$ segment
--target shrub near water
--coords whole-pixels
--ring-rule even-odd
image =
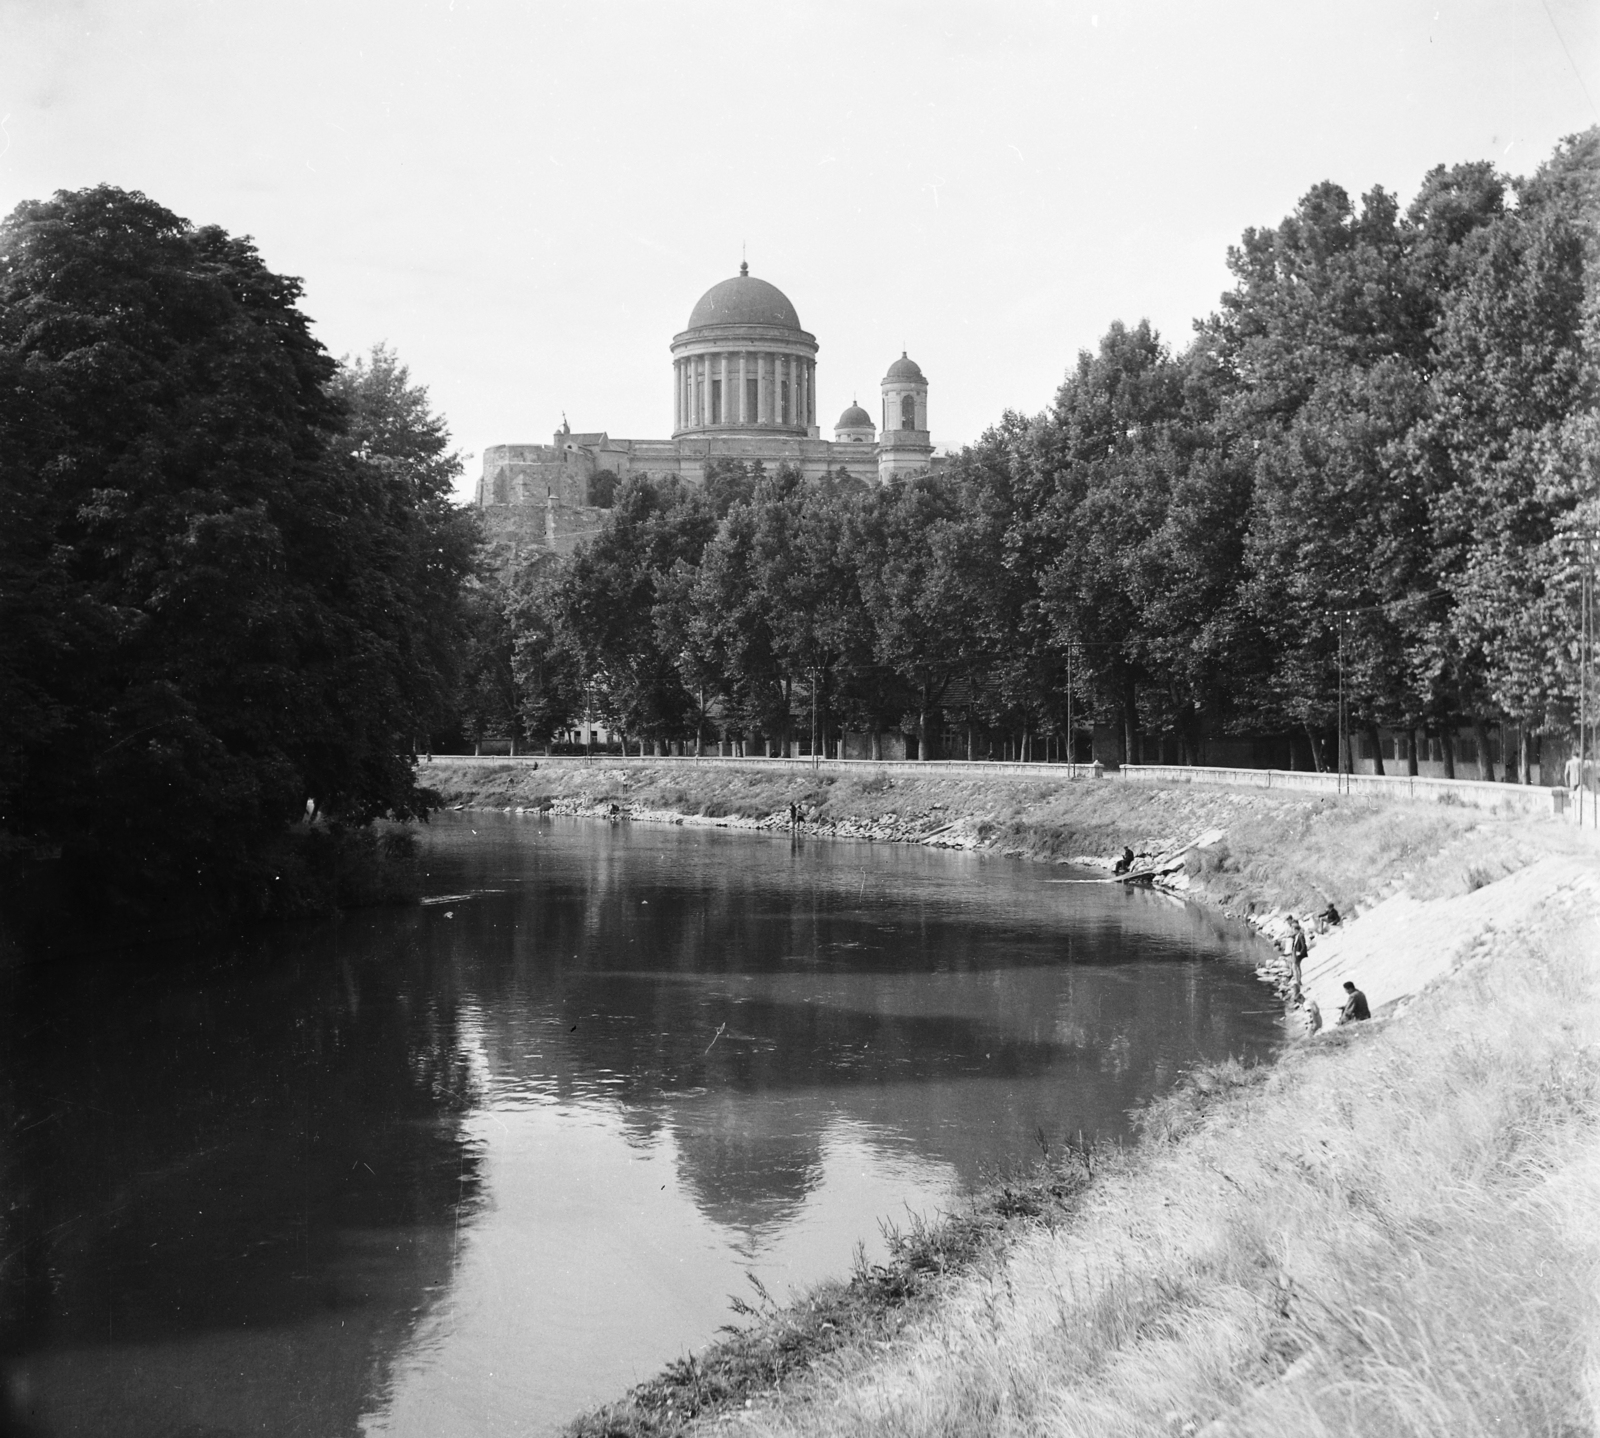
[[[421,885],[416,833],[402,825],[386,824],[358,828],[326,825],[292,829],[264,858],[255,876],[256,892],[251,911],[273,919],[299,918],[342,910],[416,901]]]

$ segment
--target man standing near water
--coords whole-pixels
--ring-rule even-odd
[[[1308,954],[1308,943],[1304,930],[1295,916],[1291,914],[1288,920],[1290,926],[1289,945],[1289,956],[1291,964],[1293,988],[1296,993],[1300,992],[1302,985],[1302,965]]]

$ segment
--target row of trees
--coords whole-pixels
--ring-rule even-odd
[[[477,560],[477,522],[451,499],[459,466],[442,425],[391,353],[340,366],[321,349],[298,306],[299,282],[270,272],[250,242],[213,227],[196,228],[142,195],[104,186],[19,206],[0,226],[0,848],[59,854],[88,890],[146,905],[197,892],[227,910],[270,908],[283,836],[310,800],[338,824],[425,812],[429,799],[415,784],[412,737],[455,723],[467,612],[463,584]]]
[[[956,754],[994,735],[1064,735],[1069,711],[1119,729],[1127,754],[1154,734],[1187,759],[1216,735],[1297,736],[1304,762],[1330,763],[1340,679],[1357,725],[1446,735],[1472,724],[1486,753],[1489,726],[1512,724],[1521,735],[1571,730],[1576,702],[1582,536],[1600,525],[1600,255],[1600,129],[1567,139],[1531,179],[1510,181],[1485,162],[1435,168],[1406,209],[1380,188],[1354,202],[1335,184],[1318,184],[1276,228],[1247,231],[1228,259],[1235,283],[1177,354],[1146,325],[1113,325],[1094,354],[1083,353],[1044,415],[1008,414],[977,443],[936,471],[869,490],[842,477],[817,484],[726,464],[709,469],[703,486],[635,479],[621,487],[604,531],[567,560],[535,565],[481,596],[480,649],[497,657],[468,726],[507,725],[537,743],[589,713],[634,738],[697,742],[712,730],[784,742],[815,704],[826,731],[901,727]]]

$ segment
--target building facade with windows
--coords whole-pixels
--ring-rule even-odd
[[[698,483],[707,464],[720,460],[792,466],[810,480],[842,471],[870,483],[935,465],[928,424],[927,380],[905,353],[891,364],[880,383],[880,419],[853,401],[825,439],[817,419],[816,359],[819,346],[784,293],[741,266],[739,274],[710,288],[693,308],[686,328],[671,339],[673,428],[669,439],[619,439],[606,432],[574,432],[564,422],[549,444],[506,444],[486,448],[476,497],[493,539],[514,553],[530,547],[566,552],[601,525],[613,486],[633,475],[676,476]]]

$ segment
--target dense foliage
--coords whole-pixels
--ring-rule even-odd
[[[1059,752],[1067,724],[1117,733],[1119,752],[1196,760],[1208,739],[1270,735],[1302,764],[1332,765],[1340,670],[1353,725],[1401,733],[1414,765],[1418,735],[1437,735],[1447,765],[1458,728],[1526,735],[1570,733],[1577,697],[1579,535],[1600,522],[1600,129],[1565,140],[1532,179],[1511,181],[1483,162],[1433,170],[1408,208],[1379,188],[1355,202],[1335,184],[1318,184],[1276,228],[1248,230],[1228,258],[1234,284],[1178,354],[1146,325],[1113,325],[1094,354],[1081,354],[1046,414],[1006,416],[978,442],[933,472],[871,489],[718,463],[699,487],[634,478],[619,486],[606,529],[571,559],[516,578],[510,612],[526,736],[544,740],[587,713],[636,739],[700,742],[711,733],[784,743],[819,710],[825,732],[902,726],[924,753]]]
[[[102,186],[20,206],[0,226],[0,831],[37,849],[53,849],[115,896],[142,903],[198,891],[223,907],[270,908],[274,846],[311,801],[337,824],[421,814],[428,801],[414,780],[412,742],[454,705],[462,583],[476,548],[475,523],[448,499],[458,465],[424,397],[385,350],[342,372],[311,335],[294,280],[269,272],[250,242],[213,227],[196,228],[141,195]]]

